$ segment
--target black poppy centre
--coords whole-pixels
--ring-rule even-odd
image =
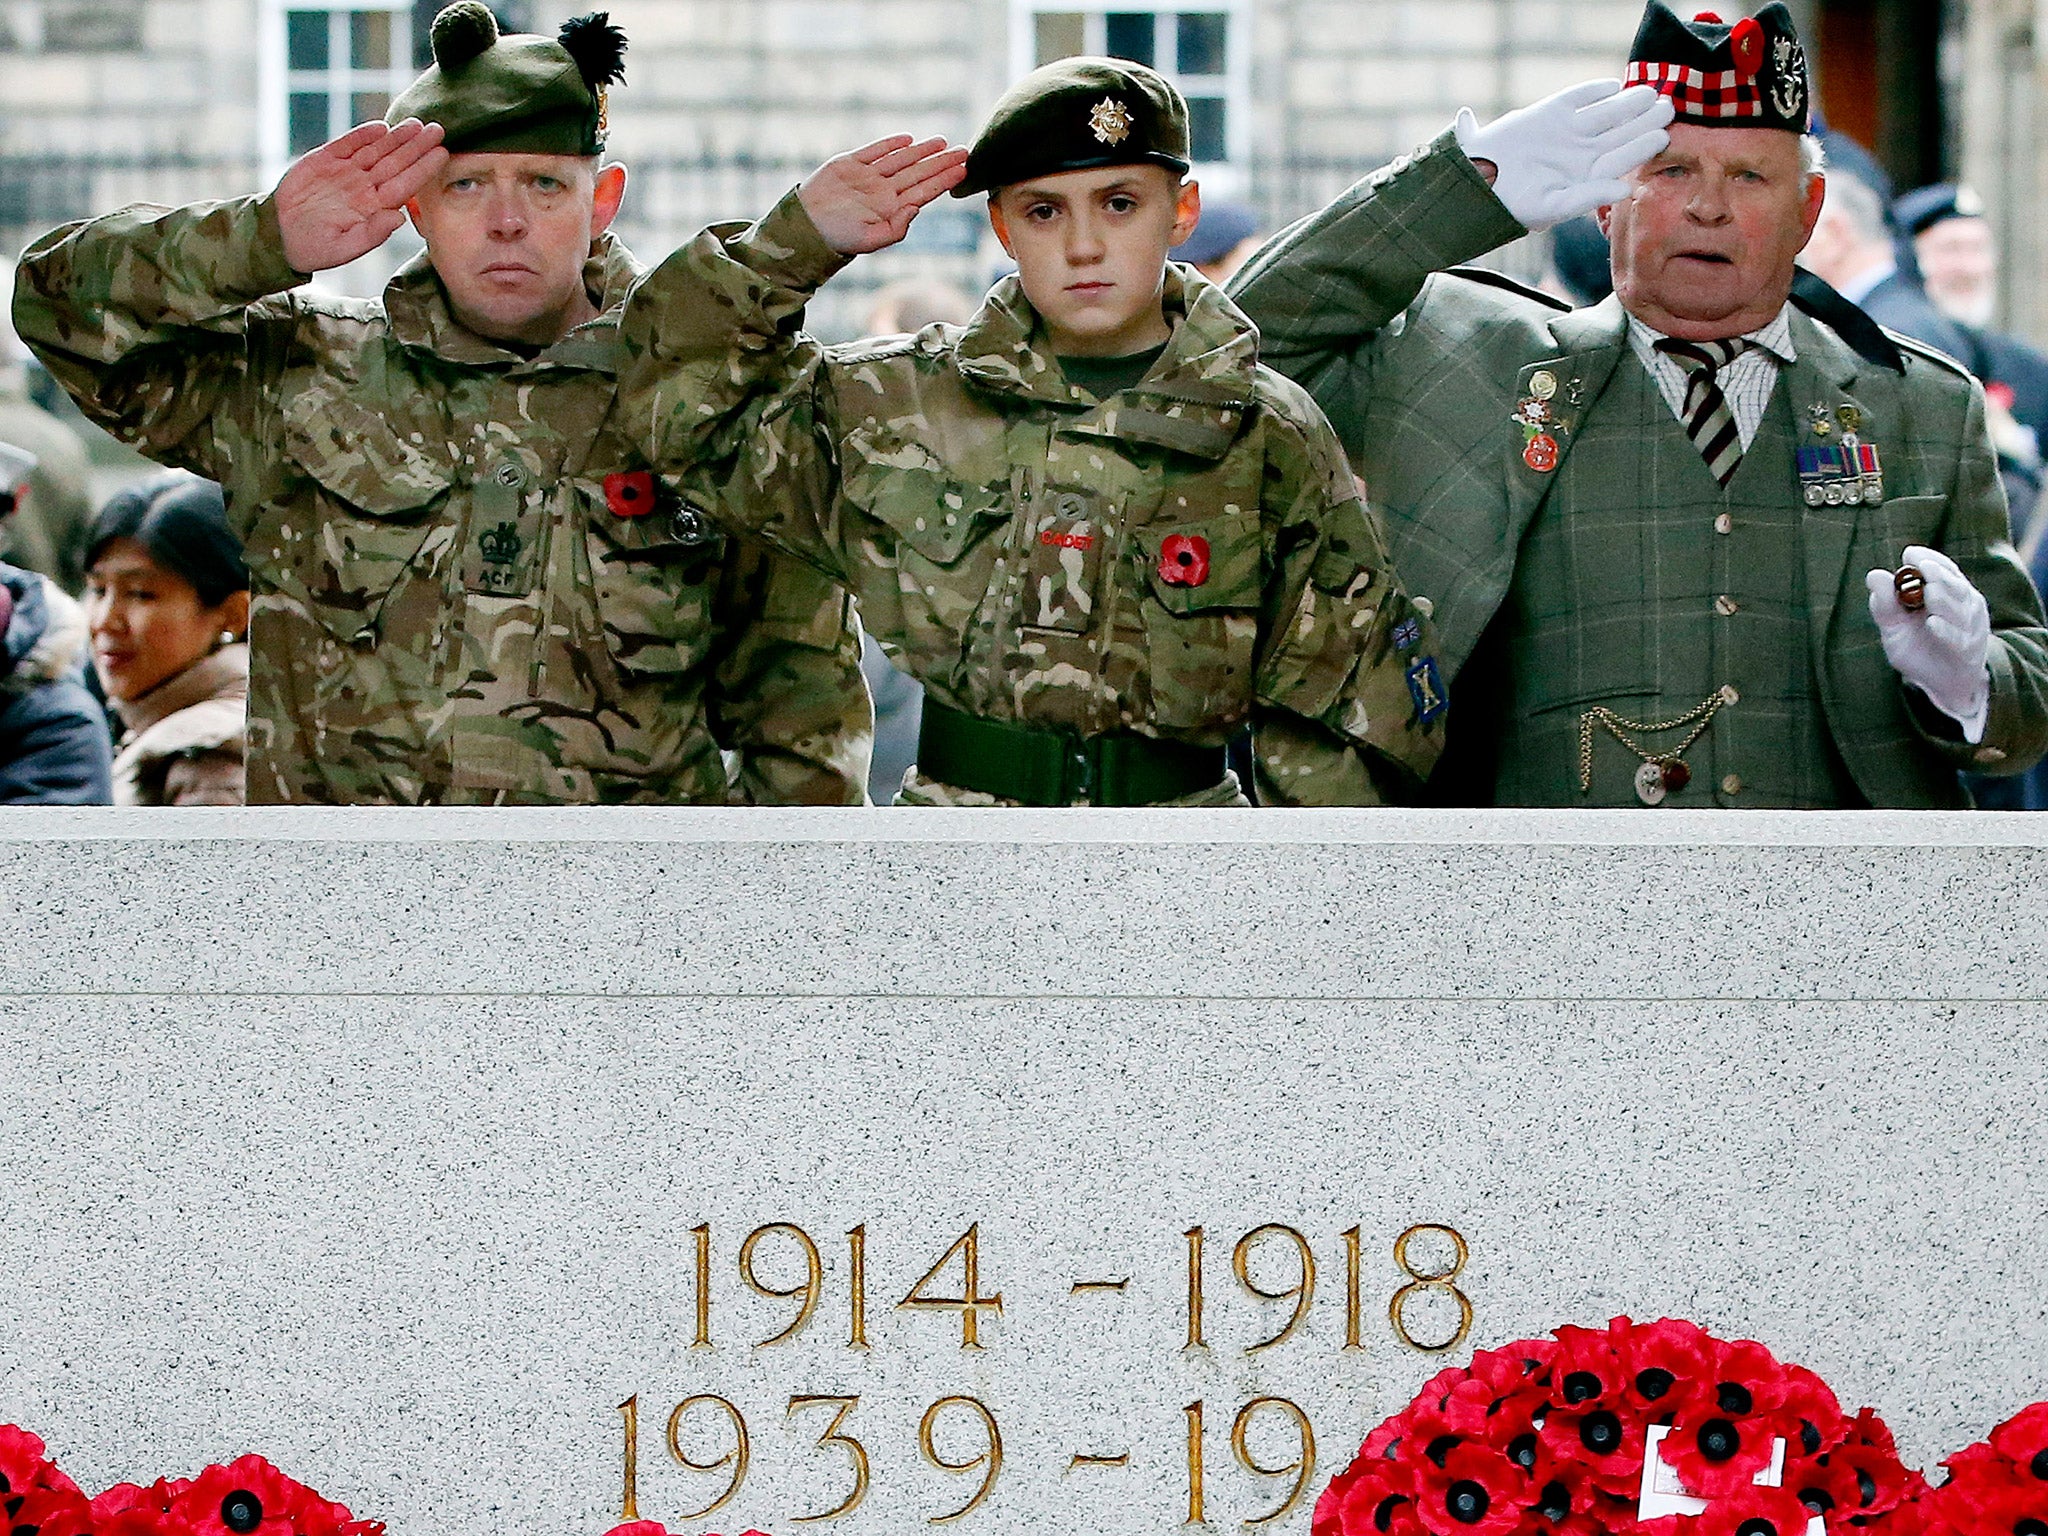
[[[1490,1498],[1485,1488],[1477,1482],[1469,1479],[1462,1479],[1451,1484],[1446,1493],[1446,1509],[1453,1519],[1465,1525],[1476,1524],[1484,1518],[1490,1505]]]

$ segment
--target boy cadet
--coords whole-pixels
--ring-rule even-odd
[[[1165,258],[1199,218],[1184,102],[1156,73],[1121,61],[1076,58],[1038,70],[1001,99],[970,154],[890,139],[827,164],[755,228],[707,231],[637,287],[624,321],[632,415],[656,458],[692,458],[718,436],[739,458],[720,514],[812,562],[854,590],[871,633],[928,690],[917,757],[899,798],[910,804],[1244,804],[1224,743],[1250,718],[1262,801],[1283,804],[1368,804],[1429,771],[1446,707],[1426,618],[1400,586],[1331,431],[1302,391],[1256,364],[1257,335],[1216,286]],[[796,330],[805,298],[852,255],[899,241],[917,209],[950,185],[957,196],[988,192],[991,224],[1020,271],[996,287],[967,327],[933,324],[915,335],[824,349]]]
[[[1430,592],[1459,701],[1459,737],[1434,788],[1456,801],[1554,806],[1953,807],[1969,803],[1956,771],[2019,772],[2048,746],[2048,629],[2009,544],[1981,388],[1943,356],[1886,331],[1795,266],[1825,196],[1803,48],[1781,3],[1734,21],[1680,17],[1650,0],[1621,84],[1593,81],[1479,127],[1469,112],[1427,149],[1387,166],[1271,242],[1232,283],[1277,365],[1310,386],[1353,452],[1388,519],[1403,572]],[[1595,209],[1611,241],[1614,296],[1577,312],[1456,264],[1537,227]]]
[[[607,231],[624,194],[625,168],[602,163],[605,87],[620,77],[624,39],[601,14],[565,23],[558,37],[500,36],[488,8],[467,0],[444,9],[433,26],[434,63],[392,105],[387,124],[367,124],[300,159],[269,196],[175,210],[132,209],[49,235],[22,260],[15,309],[19,330],[89,414],[152,456],[222,481],[253,573],[249,800],[362,803],[861,802],[870,715],[844,594],[793,561],[737,545],[684,508],[672,483],[654,478],[615,423],[618,307],[639,265]],[[286,291],[380,246],[409,214],[427,243],[374,304]]]

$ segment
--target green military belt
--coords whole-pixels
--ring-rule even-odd
[[[1062,806],[1084,799],[1096,806],[1138,806],[1179,799],[1220,784],[1227,769],[1225,749],[1196,747],[1123,732],[1085,738],[966,714],[925,698],[915,766],[923,778],[1036,806]]]

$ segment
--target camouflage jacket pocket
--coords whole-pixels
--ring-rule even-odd
[[[340,390],[309,388],[292,393],[281,412],[286,452],[299,469],[339,502],[370,518],[414,521],[452,484],[448,460],[402,435],[386,414],[367,401]]]
[[[1151,600],[1141,601],[1151,690],[1151,717],[1158,725],[1179,729],[1230,729],[1249,715],[1264,565],[1261,524],[1256,516],[1236,515],[1180,524],[1157,523],[1131,530],[1131,557],[1143,565],[1141,581]]]
[[[1257,516],[1235,515],[1187,523],[1155,523],[1131,530],[1132,548],[1145,567],[1151,594],[1172,613],[1187,614],[1225,607],[1256,609],[1260,602],[1263,579],[1263,547],[1261,525]]]
[[[860,504],[897,538],[906,568],[915,563],[928,568],[950,569],[960,564],[966,553],[1009,515],[1008,499],[1000,489],[951,482],[934,475],[911,472],[893,473],[885,492]]]
[[[287,483],[254,518],[244,547],[252,570],[304,606],[321,625],[345,641],[377,633],[379,617],[392,591],[407,577],[433,574],[453,541],[453,522],[447,517],[453,478],[448,468],[399,436],[380,413],[347,396],[309,389],[291,397],[283,412]]]
[[[847,498],[881,526],[874,537],[849,543],[847,559],[857,594],[881,586],[866,610],[881,627],[875,632],[902,644],[912,661],[955,667],[969,651],[983,656],[992,638],[981,621],[999,612],[1004,594],[995,590],[997,553],[1006,546],[1013,505],[1004,487],[948,480],[937,473],[848,459]],[[900,634],[891,634],[890,608],[900,611]],[[880,572],[860,570],[864,560],[886,568]],[[893,552],[894,572],[886,570]]]
[[[1369,684],[1375,668],[1360,669],[1363,662],[1378,660],[1388,649],[1385,638],[1392,617],[1385,611],[1390,601],[1407,610],[1376,539],[1337,539],[1320,551],[1294,610],[1275,642],[1261,673],[1260,695],[1293,712],[1320,721],[1342,733],[1364,739],[1366,732],[1344,707],[1345,700]],[[1391,674],[1394,694],[1402,692],[1398,668]]]
[[[713,639],[715,592],[729,541],[694,500],[681,494],[673,482],[641,472],[615,478],[643,482],[652,510],[630,515],[617,514],[616,505],[633,505],[599,479],[575,481],[587,528],[586,539],[601,628],[609,651],[620,667],[640,673],[669,674],[686,672],[704,663]]]

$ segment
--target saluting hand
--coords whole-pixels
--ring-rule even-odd
[[[1460,147],[1476,165],[1490,165],[1492,189],[1510,214],[1529,229],[1543,229],[1629,196],[1628,174],[1664,150],[1675,111],[1670,100],[1644,84],[1624,88],[1617,79],[1587,81],[1506,115],[1481,128],[1469,108],[1461,109],[1453,129]]]
[[[948,147],[943,137],[914,142],[909,135],[896,135],[833,158],[806,179],[797,192],[803,206],[829,245],[844,256],[878,251],[902,241],[913,218],[926,205],[958,184],[965,173],[967,150]]]
[[[341,266],[381,246],[405,221],[404,206],[447,161],[442,126],[409,118],[394,126],[368,122],[300,157],[282,177],[274,195],[287,260],[295,270],[308,273]]]

